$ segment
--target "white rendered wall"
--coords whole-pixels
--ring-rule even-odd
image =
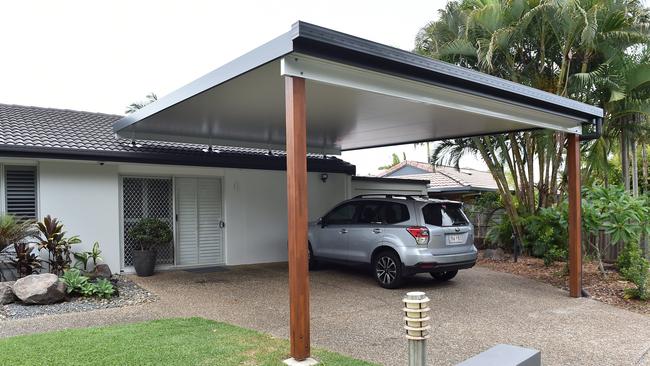
[[[75,162],[41,161],[38,168],[39,214],[41,219],[49,214],[62,220],[67,236],[78,235],[82,241],[81,245],[74,246],[72,251],[83,251],[90,250],[95,240],[99,242],[104,262],[108,264],[113,272],[120,272],[120,256],[118,178],[116,166],[107,164],[102,166],[97,163]]]
[[[226,173],[225,191],[226,223],[226,261],[228,265],[287,261],[287,208],[286,175],[285,171],[238,170],[229,168]],[[315,220],[337,203],[346,198],[346,186],[350,176],[329,173],[326,183],[320,180],[320,173],[309,173],[308,178],[308,210],[309,220]]]
[[[118,171],[120,175],[154,176],[206,176],[222,178],[224,206],[225,236],[225,257],[227,265],[235,265],[287,261],[287,213],[286,172],[280,171],[222,168],[129,164],[120,164]],[[347,198],[351,178],[345,174],[329,173],[326,182],[321,181],[320,172],[309,172],[308,177],[309,207],[309,220],[315,220],[337,203]]]
[[[427,195],[427,184],[424,182],[420,184],[400,182],[399,178],[390,179],[386,179],[381,181],[373,181],[351,180],[351,197],[364,194],[377,194],[379,193],[392,194]]]
[[[225,236],[225,256],[227,265],[235,265],[287,261],[287,217],[286,172],[277,171],[161,165],[109,163],[101,165],[95,162],[40,161],[39,166],[39,211],[41,217],[50,214],[63,220],[67,232],[71,235],[79,235],[84,243],[75,250],[89,250],[94,241],[99,241],[104,259],[114,272],[119,272],[121,265],[121,257],[119,176],[206,176],[222,178],[224,206]],[[347,174],[328,173],[327,182],[321,182],[320,172],[310,172],[308,176],[309,208],[309,220],[315,220],[336,204],[349,196],[350,178]]]

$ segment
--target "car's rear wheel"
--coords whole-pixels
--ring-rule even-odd
[[[452,270],[454,271],[436,272],[432,272],[430,273],[432,277],[438,280],[444,281],[448,281],[452,279],[457,275],[458,271],[459,270]]]
[[[399,287],[403,281],[402,264],[399,257],[395,252],[389,251],[384,251],[379,253],[374,257],[373,264],[373,269],[375,278],[381,287],[392,289]]]

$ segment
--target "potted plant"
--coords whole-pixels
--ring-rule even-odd
[[[152,218],[144,218],[137,222],[135,226],[128,232],[129,237],[138,245],[140,246],[140,250],[134,250],[134,265],[137,275],[143,277],[153,275],[156,259],[156,252],[155,247],[165,245],[171,242],[173,238],[173,234],[168,224],[158,219]]]

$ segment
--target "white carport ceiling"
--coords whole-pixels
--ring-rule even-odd
[[[500,79],[308,24],[299,22],[287,33],[220,68],[116,123],[113,129],[123,138],[175,141],[285,150],[285,122],[284,75],[298,76],[307,79],[307,145],[310,152],[335,154],[346,150],[538,128],[544,128],[580,134],[581,125],[602,117],[601,109]]]

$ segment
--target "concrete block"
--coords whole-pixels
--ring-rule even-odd
[[[503,344],[499,344],[457,365],[458,366],[541,366],[541,355],[540,351],[521,347]]]
[[[312,358],[308,358],[304,360],[300,361],[295,360],[294,358],[290,358],[283,361],[284,364],[290,366],[314,366],[319,364],[319,362]]]

